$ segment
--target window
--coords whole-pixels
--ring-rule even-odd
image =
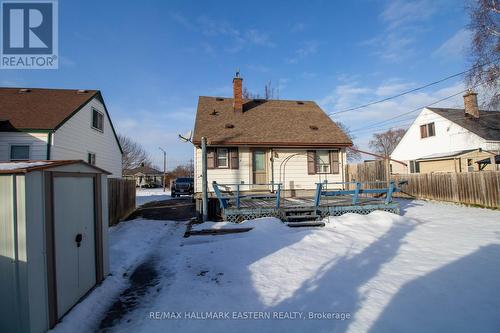
[[[103,131],[104,123],[104,115],[100,112],[95,109],[92,109],[92,127],[100,131]]]
[[[228,149],[226,148],[218,148],[217,151],[217,167],[222,168],[227,168],[228,166]]]
[[[28,145],[11,145],[10,154],[10,160],[12,161],[29,160],[30,156],[29,157],[30,150],[30,146]]]
[[[307,170],[309,175],[316,174],[323,174],[327,173],[334,174],[340,174],[340,154],[339,150],[330,150],[332,151],[324,150],[318,150],[316,151],[312,150],[307,152]]]
[[[410,161],[410,173],[420,173],[419,162],[417,161],[414,160]]]
[[[467,159],[467,171],[469,172],[473,172],[474,170],[474,166],[473,159]]]
[[[235,147],[231,148],[207,148],[207,169],[221,168],[238,169],[239,167],[239,161],[238,148]]]
[[[435,136],[435,127],[434,123],[435,122],[423,125],[420,126],[420,130],[421,138],[425,138],[433,136]]]
[[[91,153],[89,152],[88,154],[87,161],[89,164],[94,165],[95,165],[96,161],[96,155],[95,153]]]
[[[316,173],[330,173],[330,160],[329,151],[323,150],[318,150],[320,151],[316,151]]]

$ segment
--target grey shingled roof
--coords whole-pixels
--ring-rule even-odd
[[[491,111],[479,110],[480,117],[476,119],[465,115],[464,109],[438,108],[427,108],[430,110],[451,121],[484,139],[490,141],[500,141],[500,111]]]

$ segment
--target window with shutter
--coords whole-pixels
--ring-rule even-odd
[[[331,163],[329,153],[329,151],[325,150],[318,150],[315,155],[316,155],[315,167],[316,173],[330,173],[331,171]]]
[[[331,167],[330,169],[332,174],[339,174],[340,172],[340,163],[339,165],[340,158],[340,154],[338,150],[332,150],[334,151],[330,151],[330,159]]]
[[[211,148],[208,148],[207,151],[207,169],[213,169],[216,167],[215,162],[215,149]]]
[[[421,138],[426,138],[428,136],[427,133],[427,127],[426,125],[422,125],[421,124],[420,129]]]
[[[233,169],[238,169],[239,167],[239,159],[238,148],[230,148],[230,168]]]
[[[316,165],[315,167],[316,161],[315,151],[307,151],[307,164],[308,174],[315,174],[316,172]]]

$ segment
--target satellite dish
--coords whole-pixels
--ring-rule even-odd
[[[184,135],[178,134],[179,139],[183,142],[192,142],[192,131],[190,130],[189,132]]]

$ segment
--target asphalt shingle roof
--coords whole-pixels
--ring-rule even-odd
[[[428,109],[453,122],[486,140],[491,141],[500,141],[500,111],[491,111],[479,110],[479,118],[475,118],[465,115],[464,109],[438,108],[428,108]]]
[[[200,96],[199,98],[193,138],[193,143],[199,145],[203,136],[207,137],[208,145],[250,145],[295,147],[310,146],[351,146],[352,142],[347,136],[314,101],[268,100],[244,99],[243,114],[233,111],[233,98],[210,97]]]

